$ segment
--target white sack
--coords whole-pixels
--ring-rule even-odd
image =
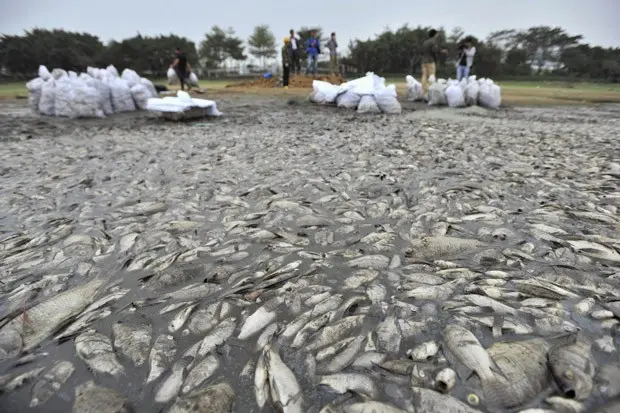
[[[449,107],[457,108],[458,107],[463,107],[466,105],[463,90],[459,84],[452,84],[446,88],[445,93],[446,100]]]
[[[336,99],[337,106],[340,107],[350,109],[356,109],[362,96],[350,90],[348,90],[343,93],[339,94]]]
[[[105,116],[113,115],[114,111],[112,104],[112,100],[111,91],[110,87],[103,81],[99,79],[95,79],[93,86],[98,90],[99,94],[100,106]]]
[[[55,84],[56,82],[53,78],[44,83],[42,87],[42,91],[38,109],[41,115],[50,116],[54,116],[55,112],[55,106],[56,88]]]
[[[140,84],[136,84],[130,89],[134,101],[137,108],[142,109],[140,110],[146,109],[148,99],[152,98],[151,92],[149,90],[145,85]]]
[[[105,70],[112,76],[115,77],[119,77],[119,74],[117,69],[113,65],[109,65]]]
[[[199,85],[197,75],[192,71],[189,75],[188,79],[188,83],[192,86],[198,87]]]
[[[74,84],[75,80],[68,77],[64,77],[56,82],[56,95],[54,111],[54,115],[60,117],[66,117],[75,118],[74,103],[75,98],[74,93]]]
[[[376,103],[379,108],[383,113],[394,114],[398,114],[402,113],[402,107],[400,103],[397,98],[397,94],[396,89],[394,84],[392,84],[380,89],[374,93],[374,98]]]
[[[135,85],[140,83],[140,76],[134,71],[128,68],[124,69],[121,75],[121,79],[123,79],[127,81],[130,88],[134,86]]]
[[[479,94],[478,99],[480,105],[489,108],[498,109],[501,104],[501,90],[491,79],[486,79],[480,86]]]
[[[73,113],[72,117],[77,118],[81,118],[96,117],[100,118],[105,117],[104,113],[101,107],[101,103],[99,91],[94,87],[89,85],[85,82],[76,81],[72,86],[73,88],[72,94],[73,100]]]
[[[45,65],[40,65],[38,69],[38,77],[39,77],[44,81],[50,80],[52,76],[48,69]]]
[[[381,110],[377,104],[373,95],[363,95],[360,100],[357,110],[358,113],[381,113]]]
[[[473,80],[474,81],[469,81],[466,87],[465,94],[465,99],[466,103],[468,106],[475,105],[477,104],[478,100],[479,91],[480,87],[477,81]]]
[[[447,84],[443,82],[432,82],[428,89],[428,105],[433,106],[441,106],[447,104],[445,93],[446,87],[447,89]]]
[[[411,75],[407,75],[406,78],[407,86],[408,90],[407,95],[407,100],[412,101],[420,101],[424,99],[424,94],[422,84],[418,81]]]
[[[321,104],[325,104],[334,103],[336,100],[336,98],[341,91],[340,87],[331,84],[327,82],[323,81],[313,80],[313,91],[310,97],[310,100],[315,103]]]
[[[136,107],[131,91],[127,82],[119,77],[108,79],[108,86],[110,87],[112,103],[112,106],[115,113],[135,111]]]
[[[66,77],[68,76],[67,72],[63,69],[56,68],[54,69],[53,69],[51,74],[54,79],[57,80],[62,79],[60,78]]]
[[[157,91],[151,81],[143,77],[144,78],[140,78],[140,84],[144,85],[149,91],[151,95],[151,97],[157,97],[158,95]]]
[[[179,80],[177,75],[174,69],[173,68],[169,68],[167,71],[167,75],[168,83],[169,85],[173,85],[177,84]]]
[[[36,77],[38,78],[33,79],[26,84],[28,91],[28,98],[29,106],[33,112],[38,113],[39,109],[39,105],[42,93],[43,86],[45,82],[41,77]],[[41,69],[38,70],[41,72]]]

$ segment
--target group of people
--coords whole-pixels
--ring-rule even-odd
[[[281,51],[283,66],[283,87],[288,88],[290,73],[301,74],[300,51],[303,44],[304,44],[307,58],[306,74],[316,75],[318,58],[321,52],[320,39],[316,38],[316,33],[312,31],[309,38],[303,43],[301,37],[292,28],[285,38]],[[422,72],[421,81],[424,92],[428,90],[429,78],[436,75],[436,69],[441,55],[448,55],[448,50],[439,46],[439,32],[432,28],[428,33],[428,39],[423,43],[422,52]],[[469,76],[473,63],[476,50],[472,38],[468,36],[459,43],[456,65],[456,77],[459,81]],[[175,58],[170,67],[176,71],[182,91],[192,69],[183,52],[178,47],[175,51]],[[332,32],[330,38],[326,45],[330,55],[330,72],[335,75],[339,72],[337,51],[338,45],[335,32]]]
[[[448,50],[444,48],[440,49],[437,30],[431,29],[428,34],[428,39],[423,43],[422,54],[422,72],[421,81],[424,92],[428,90],[430,76],[435,76],[438,62],[441,54],[448,55]],[[472,68],[476,49],[473,45],[473,39],[469,36],[461,41],[458,46],[458,55],[456,61],[456,77],[458,81],[468,77]]]
[[[301,58],[300,53],[302,45],[304,45],[307,57],[306,74],[310,74],[315,75],[317,71],[318,57],[321,53],[320,39],[317,38],[314,31],[310,32],[310,37],[303,42],[298,33],[291,29],[288,36],[285,37],[281,52],[283,67],[283,87],[288,88],[290,73],[301,74]],[[336,38],[336,33],[332,32],[329,40],[326,45],[330,55],[330,72],[335,75],[339,72],[337,52],[338,44]]]

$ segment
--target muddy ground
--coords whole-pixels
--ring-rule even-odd
[[[405,103],[402,115],[361,115],[341,109],[312,105],[303,99],[270,98],[230,94],[215,98],[224,117],[178,123],[163,120],[146,112],[115,115],[105,119],[65,119],[40,117],[31,113],[25,100],[0,103],[0,237],[23,232],[35,237],[46,230],[42,224],[63,218],[78,226],[96,223],[108,228],[127,224],[114,221],[113,207],[124,200],[160,201],[169,204],[166,219],[201,221],[195,233],[182,235],[184,241],[200,244],[210,237],[220,242],[225,234],[219,214],[234,213],[237,207],[214,205],[213,195],[251,193],[258,201],[273,194],[259,188],[268,188],[301,205],[311,205],[314,199],[337,191],[324,183],[344,177],[348,201],[334,206],[332,210],[368,211],[365,218],[351,223],[365,232],[382,225],[400,233],[409,233],[413,222],[434,219],[459,223],[454,217],[469,213],[467,204],[497,205],[506,211],[497,224],[510,226],[520,239],[529,239],[538,261],[558,247],[526,236],[527,222],[543,204],[572,211],[605,208],[607,222],[589,222],[569,217],[563,223],[568,238],[594,234],[618,240],[616,219],[610,216],[620,208],[618,185],[612,178],[618,173],[620,105],[554,108],[512,107],[496,111],[475,107],[461,109],[429,108],[422,104]],[[78,370],[46,405],[28,410],[31,397],[30,385],[0,395],[0,411],[70,411],[76,386],[91,379],[125,393],[138,412],[159,412],[163,406],[153,404],[152,389],[143,386],[144,370],[135,370],[119,381],[93,375],[76,356],[73,342],[50,343],[42,349],[50,355],[14,371],[0,363],[0,375],[18,373],[55,360],[71,360]],[[235,384],[248,354],[235,349],[215,378]],[[375,212],[375,198],[406,200],[410,221]],[[450,188],[471,188],[472,181],[487,192],[488,201],[442,196]],[[235,412],[258,412],[248,385],[239,389]],[[476,220],[456,225],[471,238],[482,234],[483,222]],[[125,280],[120,285],[131,290],[117,308],[143,295],[135,281]],[[330,283],[339,287],[350,269],[337,267],[326,275]],[[22,262],[0,263],[0,278],[20,273]],[[588,321],[572,321],[596,337],[611,334]],[[156,332],[165,331],[168,319],[154,312],[148,314]],[[152,227],[163,223],[151,220],[141,235],[145,240],[163,242],[154,235]],[[263,247],[258,244],[242,262],[233,265],[253,265]],[[107,335],[117,311],[109,318],[92,326]],[[615,341],[612,355],[598,351],[601,364],[618,360]],[[318,408],[322,399],[304,386],[308,403]],[[578,272],[596,277],[603,271],[592,262],[586,262],[588,271]],[[388,256],[400,254],[406,243],[404,239],[392,249],[380,252]],[[336,247],[327,241],[316,247],[316,253],[327,254]],[[405,406],[411,397],[385,396],[395,404]],[[524,213],[522,217],[505,225],[503,219]],[[189,344],[180,339],[179,355]],[[63,289],[82,281],[76,276]],[[539,261],[524,262],[535,269]],[[48,260],[47,251],[41,251],[42,261]],[[610,268],[617,271],[617,261]]]

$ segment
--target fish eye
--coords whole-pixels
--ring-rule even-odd
[[[574,375],[572,371],[573,370],[568,370],[564,372],[564,377],[569,380],[573,380],[574,379]]]
[[[471,393],[467,395],[467,402],[472,405],[474,405],[474,406],[479,404],[479,397],[475,394]]]

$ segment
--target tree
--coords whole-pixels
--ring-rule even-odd
[[[253,33],[248,40],[249,52],[253,55],[261,60],[261,67],[265,68],[265,58],[272,58],[277,55],[276,44],[276,40],[268,25],[265,24],[256,26]]]
[[[231,27],[226,31],[215,24],[210,32],[205,34],[205,39],[201,41],[198,53],[201,60],[207,68],[219,68],[227,59],[240,60],[245,60],[246,57],[243,54],[243,44],[242,40],[236,37],[234,31]]]

